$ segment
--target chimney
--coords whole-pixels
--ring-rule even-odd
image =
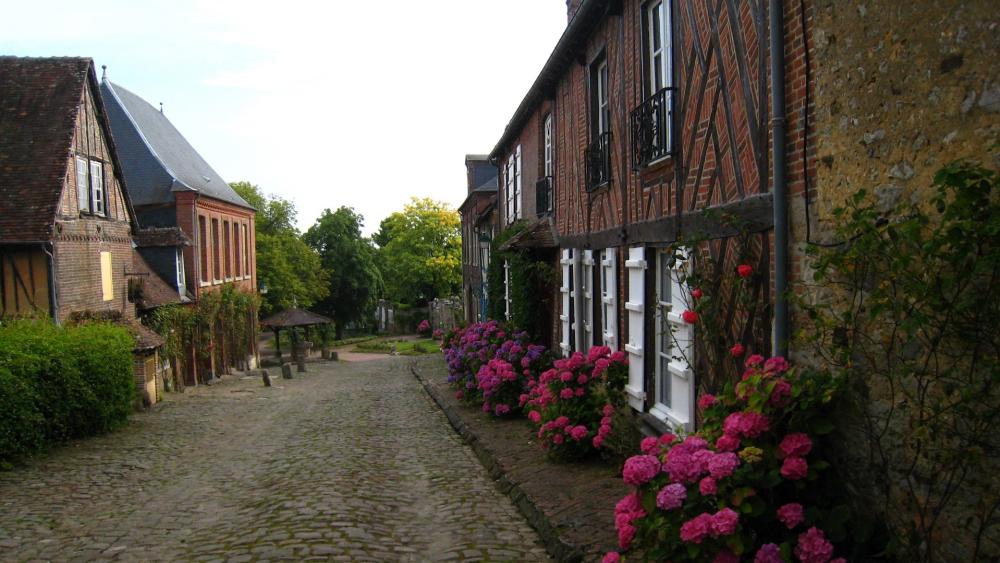
[[[575,15],[583,2],[583,0],[566,0],[567,8],[568,22],[572,20]]]

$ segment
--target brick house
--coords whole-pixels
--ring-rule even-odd
[[[154,307],[171,302],[197,302],[206,292],[215,291],[224,284],[232,284],[243,291],[255,292],[257,288],[254,217],[255,212],[204,159],[173,125],[162,112],[132,92],[110,81],[105,76],[100,85],[107,104],[111,127],[117,141],[130,196],[137,216],[144,226],[159,234],[142,239],[139,249],[144,269],[155,273],[166,286],[177,291],[177,297],[160,287],[156,293],[161,298],[152,300],[147,306]],[[191,349],[186,379],[189,384],[196,384],[228,369],[232,360],[223,348],[222,327],[217,327],[215,341],[220,343],[208,359],[197,359],[196,351]]]
[[[463,242],[462,253],[463,297],[466,322],[471,323],[486,320],[486,273],[489,263],[491,242],[496,228],[497,206],[497,168],[490,163],[485,155],[470,155],[465,156],[465,162],[467,173],[467,197],[459,207]]]
[[[501,165],[498,196],[502,227],[524,218],[532,200],[524,190],[551,176],[560,275],[559,310],[551,316],[554,338],[547,343],[566,354],[603,343],[628,353],[630,374],[626,391],[648,432],[697,428],[696,391],[716,391],[724,381],[737,379],[737,362],[716,361],[734,342],[763,355],[787,355],[807,363],[812,350],[788,348],[797,313],[785,297],[789,288],[812,282],[805,250],[829,237],[833,209],[857,188],[874,188],[880,199],[926,200],[931,177],[939,166],[961,157],[987,161],[986,149],[1000,138],[995,114],[1000,110],[1000,46],[995,39],[996,13],[988,1],[845,4],[831,1],[705,2],[693,0],[568,0],[568,26],[489,157]],[[724,300],[720,342],[711,342],[678,314],[690,305],[690,289],[680,281],[696,265],[717,275],[702,281],[716,298]],[[947,524],[953,558],[978,540],[958,516]],[[748,301],[737,303],[731,275],[738,263],[753,266]],[[842,424],[860,427],[860,420]]]
[[[130,298],[129,285],[133,275],[133,239],[138,230],[93,64],[90,58],[30,58],[0,57],[0,266],[0,316],[46,316],[59,323],[81,316],[119,320],[127,325],[136,337],[137,384],[147,402],[155,401],[159,369],[156,351],[163,342],[155,333],[136,323],[136,309]]]

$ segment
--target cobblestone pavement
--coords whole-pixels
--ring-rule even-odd
[[[276,380],[275,387],[265,389],[258,379],[228,378],[217,386],[199,388],[161,403],[154,411],[139,414],[120,432],[67,445],[12,472],[0,473],[0,560],[151,560],[246,561],[266,559],[388,561],[464,560],[471,561],[543,561],[548,559],[535,534],[506,497],[498,492],[469,448],[463,444],[408,370],[406,358],[390,357],[370,362],[310,364],[311,373],[293,380]]]

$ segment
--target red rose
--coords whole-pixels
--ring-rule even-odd
[[[696,324],[698,321],[698,315],[695,311],[687,310],[683,312],[682,317],[684,321],[689,324]]]
[[[691,293],[692,297],[697,300],[703,297],[703,292],[699,289],[701,288],[696,288],[691,291]]]
[[[737,267],[737,272],[740,277],[745,278],[750,277],[753,273],[753,267],[747,264],[742,264]]]
[[[745,348],[741,343],[737,343],[730,349],[730,353],[733,358],[738,358],[742,357],[745,353]]]

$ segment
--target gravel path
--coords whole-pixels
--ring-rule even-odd
[[[547,561],[537,536],[505,496],[498,492],[469,448],[464,445],[409,372],[407,358],[387,357],[375,361],[310,364],[310,373],[293,380],[275,380],[275,387],[264,389],[257,378],[232,379],[167,399],[151,412],[137,414],[128,428],[113,434],[70,444],[15,471],[0,473],[0,560],[197,560],[242,561],[275,559],[369,561]]]

